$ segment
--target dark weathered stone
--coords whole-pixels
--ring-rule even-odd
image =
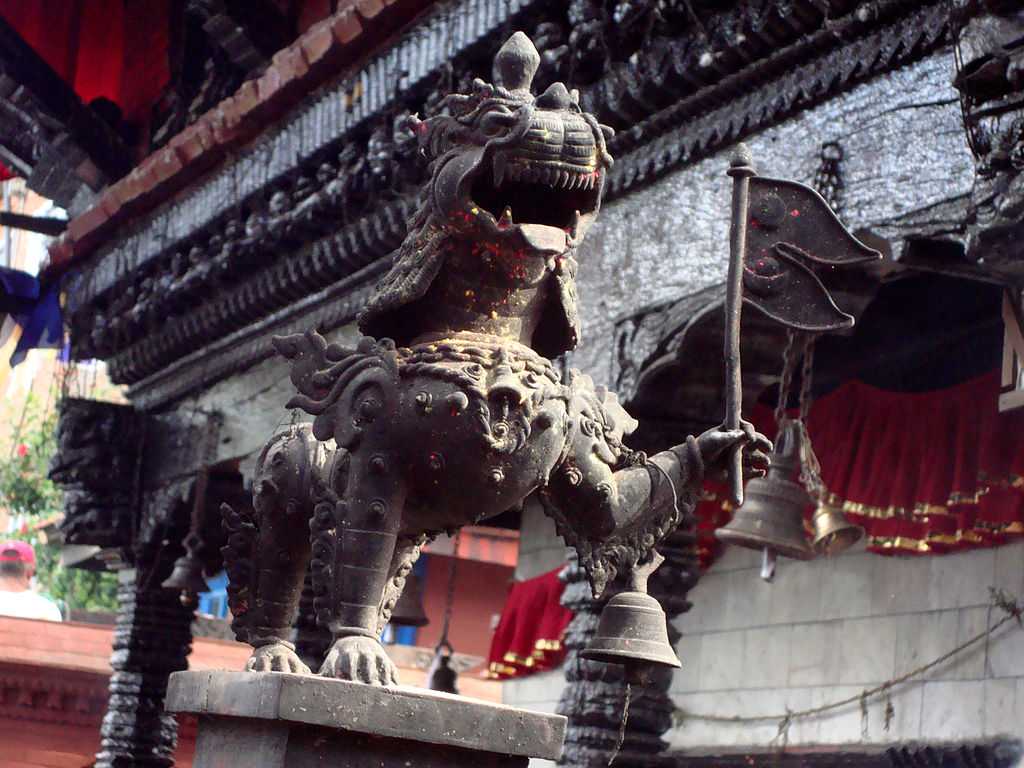
[[[976,160],[976,178],[967,219],[967,236],[968,255],[1015,276],[1021,273],[1019,244],[1024,218],[1024,111],[1021,98],[1024,93],[1024,50],[1020,43],[1024,28],[1024,20],[1015,4],[968,2],[964,0],[958,12],[958,71],[954,84],[964,99],[964,119],[968,142]]]
[[[303,109],[245,160],[239,160],[176,207],[156,215],[149,229],[161,237],[132,235],[88,270],[90,279],[75,287],[72,332],[77,355],[110,357],[115,380],[133,383],[153,374],[208,341],[245,326],[388,253],[404,236],[404,219],[414,203],[409,191],[423,176],[405,133],[394,131],[406,109],[437,104],[455,85],[485,72],[489,64],[477,54],[458,54],[462,41],[437,59],[441,69],[435,73],[420,71],[421,51],[408,59],[415,62],[400,104],[384,105],[399,94],[391,74],[379,77],[377,60],[365,81],[386,84],[363,94],[349,114],[326,103],[345,96],[334,92]],[[611,140],[610,147],[621,158],[608,178],[608,197],[616,197],[682,164],[690,163],[733,142],[740,135],[770,125],[829,98],[839,90],[928,53],[946,41],[948,9],[939,3],[916,7],[898,0],[872,2],[870,11],[853,12],[852,2],[829,3],[827,24],[819,3],[766,3],[759,11],[744,3],[697,7],[698,20],[645,3],[630,3],[624,20],[612,20],[588,1],[546,6],[537,30],[543,35],[542,84],[549,84],[558,73],[584,86],[581,103],[599,118],[628,130]],[[173,273],[173,255],[199,248],[203,261],[260,265],[245,287],[225,292],[209,286],[193,316],[181,319],[162,291],[143,290],[146,279],[155,286],[161,272]],[[115,321],[117,298],[130,293],[143,310],[139,324]],[[248,224],[237,212],[245,210],[249,220],[280,219],[278,227],[262,225],[260,238],[238,240]],[[284,169],[276,158],[295,155],[286,128],[301,139],[303,160]],[[191,366],[207,382],[235,369],[218,363],[215,375],[203,365]],[[712,64],[702,60],[705,35],[716,41]],[[478,12],[496,21],[515,8],[483,9]],[[284,192],[289,202],[271,216],[268,203]],[[336,134],[325,128],[337,112],[343,124]],[[343,237],[324,237],[341,223],[349,227]],[[583,61],[599,60],[594,80]],[[177,388],[202,386],[181,376]],[[307,150],[307,139],[314,136],[323,143]],[[425,87],[438,74],[435,93]],[[649,24],[649,39],[636,35]],[[570,29],[568,44],[557,41]],[[429,45],[430,34],[414,46]],[[465,29],[484,29],[474,22]]]
[[[365,335],[354,350],[329,343],[315,331],[274,339],[276,348],[292,362],[291,378],[298,392],[288,403],[316,417],[311,425],[294,426],[272,439],[261,453],[254,482],[254,515],[224,507],[229,543],[224,552],[231,580],[229,595],[237,636],[256,648],[247,666],[256,671],[308,672],[287,637],[298,606],[306,562],[310,562],[316,620],[332,630],[334,641],[320,674],[379,685],[395,682],[396,669],[377,641],[423,543],[441,532],[498,515],[536,492],[567,542],[576,548],[595,595],[620,573],[633,591],[644,592],[656,545],[676,527],[694,504],[706,469],[715,470],[730,447],[753,439],[753,449],[744,453],[748,470],[764,469],[766,440],[737,429],[708,431],[649,459],[621,442],[637,426],[612,395],[574,371],[565,384],[547,357],[572,349],[577,342],[576,250],[597,214],[610,157],[604,146],[610,131],[580,109],[577,96],[557,82],[535,98],[529,89],[541,57],[525,34],[515,33],[495,57],[495,85],[476,80],[471,94],[450,96],[448,113],[411,123],[432,170],[428,188],[390,272],[383,277],[359,319]]]
[[[572,561],[562,576],[567,582],[562,603],[575,613],[563,640],[567,653],[564,668],[566,682],[557,711],[568,718],[565,746],[559,764],[576,768],[605,768],[614,755],[614,765],[648,767],[661,764],[657,756],[667,747],[662,737],[671,727],[674,705],[668,693],[672,675],[669,669],[658,671],[641,684],[631,684],[628,717],[622,731],[627,697],[627,680],[622,667],[589,661],[579,656],[593,637],[605,600],[594,600],[579,565]],[[650,578],[649,589],[662,605],[669,620],[690,609],[686,594],[698,583],[700,572],[696,549],[695,521],[690,517],[658,547],[666,559]],[[681,635],[670,621],[668,628],[670,643],[674,646]],[[691,661],[683,657],[680,662],[685,666]]]
[[[89,545],[130,550],[135,519],[139,463],[142,446],[142,416],[130,406],[76,398],[64,398],[61,402],[57,431],[58,443],[48,476],[64,489],[64,518],[60,526],[66,542],[73,545]]]
[[[419,689],[378,687],[313,676],[273,673],[216,672],[183,672],[172,675],[167,695],[167,711],[197,714],[201,719],[197,766],[217,765],[233,749],[241,749],[260,768],[291,768],[328,763],[342,766],[399,765],[411,766],[525,766],[527,758],[556,759],[561,751],[565,718]]]
[[[190,652],[192,611],[182,606],[177,592],[160,588],[160,584],[169,572],[170,557],[145,569],[122,571],[119,575],[118,599],[119,603],[111,661],[110,696],[100,733],[101,744],[96,763],[96,768],[171,768],[177,741],[177,723],[173,715],[164,711],[164,699],[169,674],[187,668],[187,657]]]

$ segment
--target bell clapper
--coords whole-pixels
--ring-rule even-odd
[[[773,581],[776,567],[776,552],[770,548],[764,548],[762,551],[762,560],[760,576],[765,582],[770,583]]]

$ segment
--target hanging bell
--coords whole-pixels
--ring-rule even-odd
[[[451,666],[453,651],[450,645],[443,643],[437,646],[434,658],[428,670],[427,681],[427,689],[454,694],[459,694],[456,684],[458,674]]]
[[[817,508],[812,518],[813,536],[813,547],[820,554],[831,556],[843,551],[851,546],[861,539],[864,534],[863,528],[849,521],[841,509],[830,506],[823,502]]]
[[[181,593],[181,604],[188,608],[195,606],[200,592],[209,592],[210,588],[203,576],[203,563],[192,552],[187,552],[174,561],[174,569],[160,586],[167,590],[176,590]]]
[[[680,668],[681,664],[668,639],[666,614],[657,600],[644,592],[638,591],[624,591],[612,597],[602,610],[596,632],[580,656],[587,660],[625,665],[630,676],[641,668],[652,667],[663,667]]]
[[[422,599],[422,590],[418,575],[410,572],[406,578],[404,588],[391,613],[390,623],[398,626],[421,627],[427,625],[429,621],[424,609]]]
[[[627,678],[632,682],[642,682],[649,672],[657,668],[680,668],[681,664],[669,642],[666,615],[659,602],[647,593],[647,583],[650,576],[664,561],[664,556],[652,549],[646,561],[636,564],[629,573],[628,589],[613,596],[602,610],[594,636],[580,655],[584,659],[600,662],[625,665]]]
[[[801,560],[813,559],[816,554],[806,539],[803,526],[803,510],[813,502],[801,484],[792,479],[799,462],[799,432],[795,422],[787,420],[776,443],[766,477],[753,479],[747,484],[745,501],[728,524],[715,532],[716,537],[725,543],[766,551],[766,563],[775,554]]]
[[[195,553],[202,544],[201,540],[193,534],[189,534],[184,541],[186,552],[176,560],[171,575],[161,583],[161,588],[179,591],[182,605],[186,607],[194,607],[197,601],[197,595],[210,589],[203,576],[203,564]]]

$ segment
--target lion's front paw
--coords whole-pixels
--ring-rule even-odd
[[[382,645],[376,639],[363,636],[349,636],[338,639],[331,648],[320,670],[320,675],[373,685],[397,685],[397,669],[386,653]]]
[[[246,663],[246,670],[251,671],[266,672],[270,671],[303,674],[311,674],[310,668],[301,661],[290,644],[275,642],[257,647]]]

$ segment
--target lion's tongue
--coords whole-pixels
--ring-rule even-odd
[[[563,254],[567,248],[567,241],[565,231],[557,227],[538,224],[524,224],[519,226],[520,231],[527,245],[532,249],[541,252],[553,254]]]

